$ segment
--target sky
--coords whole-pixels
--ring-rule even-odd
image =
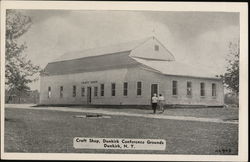
[[[50,62],[67,52],[81,50],[125,42],[141,39],[155,35],[169,51],[170,50],[176,59],[185,63],[194,65],[198,67],[203,66],[215,71],[219,74],[224,74],[226,67],[226,59],[229,50],[228,47],[230,41],[237,41],[239,38],[239,13],[217,12],[183,12],[161,11],[102,11],[94,10],[90,11],[84,10],[20,10],[23,14],[31,17],[33,23],[29,30],[20,38],[20,42],[26,42],[28,47],[25,53],[30,60],[35,64],[43,68]],[[30,85],[31,89],[39,89],[39,80]]]

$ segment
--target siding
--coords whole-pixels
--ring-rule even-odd
[[[221,81],[217,79],[206,79],[190,77],[170,76],[144,70],[138,66],[136,67],[104,70],[100,71],[71,74],[63,75],[45,76],[41,76],[41,87],[40,104],[87,104],[87,87],[92,86],[92,104],[117,105],[149,105],[151,100],[151,84],[159,84],[159,92],[165,96],[166,104],[181,104],[204,105],[223,105],[223,86]],[[178,81],[178,96],[172,96],[172,81],[174,80]],[[192,81],[192,97],[188,97],[186,94],[186,87],[187,81]],[[142,95],[137,97],[136,90],[137,80],[142,82]],[[200,97],[200,82],[204,82],[206,89],[206,97]],[[123,96],[123,82],[128,82],[128,96]],[[212,98],[212,83],[216,83],[217,91],[217,96]],[[116,96],[111,96],[111,83],[116,83]],[[105,84],[104,96],[100,96],[100,86],[101,82]],[[48,86],[51,86],[52,90],[52,97],[48,99]],[[94,87],[98,86],[98,96],[94,98]],[[85,86],[85,96],[81,97],[81,87]],[[73,85],[76,85],[76,97],[73,97]],[[60,98],[60,86],[63,86],[63,98]],[[84,81],[97,81],[97,83],[82,84]]]

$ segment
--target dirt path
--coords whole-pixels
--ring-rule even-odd
[[[236,121],[225,121],[221,119],[211,118],[198,117],[180,116],[174,116],[162,114],[151,114],[153,113],[143,114],[138,113],[122,112],[112,111],[112,109],[107,109],[97,108],[99,109],[91,108],[81,108],[61,107],[31,107],[34,105],[29,105],[23,104],[19,105],[13,104],[8,104],[10,105],[6,105],[6,108],[20,108],[24,109],[41,110],[63,111],[74,112],[92,113],[97,114],[113,115],[124,116],[132,116],[137,117],[152,118],[159,119],[176,120],[189,121],[206,122],[219,123],[238,124],[238,122]]]

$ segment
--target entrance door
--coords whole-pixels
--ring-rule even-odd
[[[87,104],[91,104],[91,87],[87,87]]]
[[[153,95],[155,92],[158,96],[158,84],[151,84],[151,101],[152,99]]]

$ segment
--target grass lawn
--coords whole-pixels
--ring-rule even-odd
[[[182,116],[206,118],[213,118],[225,120],[238,120],[239,113],[239,109],[235,108],[217,108],[213,107],[209,108],[207,107],[203,107],[205,108],[177,108],[165,109],[164,114],[164,115],[177,116]],[[119,112],[139,113],[140,114],[148,114],[153,112],[153,110],[149,109],[148,110],[142,109],[132,109],[120,108],[122,109],[116,108],[88,108],[91,109],[102,109],[106,111]],[[82,108],[86,109],[88,107],[83,107],[77,106],[77,108]],[[158,110],[157,110],[158,112],[160,111]]]
[[[56,111],[19,109],[12,108],[10,109],[5,109],[5,152],[26,152],[49,153],[144,153],[175,154],[202,154],[206,155],[227,154],[238,154],[238,124],[229,124],[202,122],[183,121],[173,120],[153,119],[140,117],[118,116],[111,116],[111,118],[102,118],[98,119],[94,118],[75,118],[74,115],[82,115],[85,113],[68,112]],[[73,137],[85,137],[108,138],[141,138],[166,139],[166,150],[162,151],[120,150],[102,150],[80,149],[74,149],[73,144]],[[229,151],[223,153],[222,150],[231,150]]]
[[[213,118],[229,120],[231,119],[236,120],[238,120],[239,116],[238,118],[239,114],[238,115],[239,110],[238,109],[226,108],[198,108],[194,109],[190,108],[181,108],[177,109],[167,109],[165,113],[167,115],[185,116],[189,116],[209,118]]]

